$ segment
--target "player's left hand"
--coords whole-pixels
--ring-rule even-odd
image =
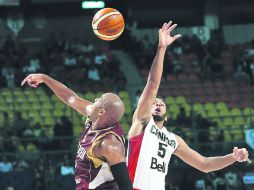
[[[233,156],[236,161],[241,162],[245,162],[249,160],[249,154],[247,150],[245,149],[247,148],[244,148],[238,149],[238,147],[234,147],[233,152]]]
[[[171,21],[167,23],[164,23],[164,25],[162,27],[159,31],[159,47],[166,47],[173,43],[176,40],[182,36],[181,34],[178,34],[174,36],[171,35],[171,32],[176,28],[177,24],[173,24],[172,26],[172,21]]]

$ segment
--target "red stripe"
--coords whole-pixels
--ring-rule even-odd
[[[128,166],[128,170],[130,178],[132,182],[133,184],[134,182],[134,181],[136,170],[137,165],[139,157],[141,147],[144,134],[145,133],[141,133],[141,134],[130,139],[129,144],[129,151]]]

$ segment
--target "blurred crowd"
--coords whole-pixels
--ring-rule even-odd
[[[14,153],[18,152],[20,153],[28,151],[29,152],[34,152],[58,150],[71,150],[72,146],[73,136],[73,125],[71,121],[66,116],[62,116],[56,123],[53,128],[42,127],[40,123],[35,123],[33,127],[30,122],[22,117],[22,115],[20,112],[16,112],[13,120],[10,119],[8,113],[4,111],[4,120],[2,126],[0,126],[0,153]]]
[[[213,121],[208,118],[201,116],[203,115],[192,110],[188,116],[185,109],[186,108],[181,107],[178,114],[177,115],[175,120],[171,119],[167,122],[167,126],[169,126],[169,130],[170,130],[170,126],[175,126],[174,130],[174,134],[175,133],[179,135],[187,141],[189,142],[193,142],[196,140],[199,145],[200,145],[199,149],[203,154],[207,155],[214,149],[223,151],[223,147],[219,145],[219,146],[210,145],[209,143],[213,142],[224,142],[224,135],[223,130],[219,128],[217,123]],[[185,128],[192,130],[194,129],[196,131],[195,136],[189,137],[188,137],[183,129],[187,129]],[[212,127],[213,128],[217,130],[219,130],[215,138],[211,136],[210,132]]]
[[[250,42],[242,44],[233,44],[235,45],[226,44],[222,32],[218,30],[211,31],[211,37],[208,42],[204,44],[196,35],[190,36],[185,35],[171,45],[165,56],[164,76],[173,75],[177,77],[182,74],[187,75],[196,75],[200,79],[211,79],[213,80],[218,79],[233,78],[245,80],[251,79],[249,80],[253,82],[254,78],[254,39]],[[132,33],[135,28],[136,24],[132,24],[128,31],[130,36],[128,40],[131,41],[125,48],[134,56],[136,65],[139,71],[150,68],[150,64],[153,59],[157,45],[157,41],[151,41],[151,38],[147,34],[140,39],[137,39]]]
[[[25,190],[29,189],[40,190],[49,190],[72,189],[75,187],[74,180],[74,167],[72,163],[73,159],[71,155],[57,156],[52,157],[43,154],[37,159],[32,159],[26,160],[20,156],[4,156],[0,158],[0,188],[4,190]]]
[[[60,80],[66,84],[70,83],[75,86],[80,87],[85,90],[84,86],[89,85],[90,90],[97,90],[107,85],[115,86],[116,90],[121,90],[125,88],[126,80],[119,67],[119,63],[113,56],[109,47],[105,44],[98,47],[78,39],[74,39],[71,41],[65,40],[63,33],[59,34],[55,34],[49,37],[48,41],[38,42],[20,42],[14,39],[9,35],[5,40],[0,50],[0,64],[1,68],[0,79],[0,85],[3,87],[14,87],[19,85],[21,80],[28,74],[42,72],[50,75]]]
[[[205,177],[200,177],[194,178],[194,176],[188,172],[183,173],[183,176],[180,177],[183,179],[175,180],[177,181],[171,183],[169,182],[167,183],[166,190],[246,190],[246,186],[243,181],[243,177],[244,173],[240,172],[226,172],[225,174],[220,171],[216,172],[212,172],[205,175],[203,176]]]

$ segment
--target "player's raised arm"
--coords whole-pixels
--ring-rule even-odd
[[[179,145],[176,151],[175,150],[175,155],[176,155],[185,162],[190,165],[197,169],[206,173],[222,169],[232,164],[237,161],[240,162],[247,162],[249,161],[248,156],[249,156],[248,152],[245,148],[239,149],[236,147],[234,148],[233,153],[224,156],[210,157],[205,157],[201,155],[197,152],[190,148],[181,137],[177,136],[177,140],[179,144]]]
[[[144,125],[146,125],[149,120],[151,116],[151,111],[152,105],[156,98],[160,83],[163,70],[163,65],[165,53],[168,46],[181,36],[180,34],[173,36],[170,35],[171,31],[178,25],[174,24],[172,26],[172,22],[170,21],[169,23],[165,23],[159,31],[159,42],[156,55],[150,70],[146,85],[140,98],[135,112],[133,117],[132,126],[128,134],[128,138],[131,138],[141,133],[142,130]]]
[[[36,88],[39,84],[44,83],[51,89],[60,100],[74,109],[82,114],[86,115],[86,107],[92,103],[88,101],[81,98],[75,94],[72,90],[68,88],[63,84],[56,80],[52,78],[47,75],[43,74],[30,74],[23,80],[21,84],[22,86],[26,83],[30,86]]]

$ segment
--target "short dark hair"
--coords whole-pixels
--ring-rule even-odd
[[[159,96],[155,97],[159,99],[163,101],[162,102],[166,105],[166,102],[165,102],[163,97],[161,96]]]

